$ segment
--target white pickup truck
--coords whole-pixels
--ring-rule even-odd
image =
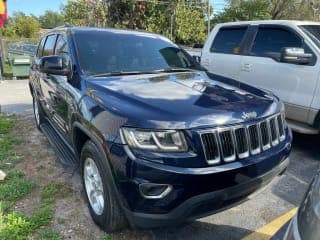
[[[291,127],[295,131],[308,134],[318,134],[320,129],[320,23],[314,22],[292,21],[271,21],[258,21],[238,22],[219,24],[215,26],[206,42],[201,54],[201,64],[211,72],[271,91],[281,99],[285,103],[286,109],[286,116]]]

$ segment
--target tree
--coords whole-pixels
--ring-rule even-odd
[[[205,18],[207,17],[204,13],[204,9],[207,9],[206,0],[200,0],[196,1],[188,0],[164,0],[160,1],[156,0],[143,1],[131,0],[68,0],[66,4],[62,8],[62,14],[66,23],[78,26],[83,26],[114,27],[118,28],[141,29],[162,34],[174,40],[184,43],[199,42],[203,42],[205,38]]]
[[[64,17],[60,13],[49,10],[47,10],[43,15],[39,17],[40,25],[41,23],[41,28],[47,29],[51,29],[64,24]]]
[[[15,31],[17,35],[17,36],[27,38],[33,38],[37,37],[37,35],[40,29],[40,24],[37,18],[38,17],[36,17],[32,15],[29,16],[24,14],[25,13],[19,13],[15,15],[14,14],[15,27]]]
[[[201,43],[205,42],[206,36],[206,28],[203,15],[199,9],[195,8],[192,8],[185,6],[181,0],[176,7],[175,21],[176,23],[176,33],[177,41],[184,44]]]
[[[215,24],[223,22],[242,21],[255,20],[262,20],[271,19],[271,17],[270,10],[271,6],[269,2],[265,0],[252,0],[250,1],[242,1],[239,3],[231,6],[225,9],[225,11],[218,15],[214,17],[213,22],[213,24]]]
[[[320,4],[320,0],[265,0],[262,2],[270,4],[270,19],[285,19],[306,20],[312,20],[319,21]],[[238,7],[245,0],[228,0],[229,8]],[[254,0],[248,0],[245,2],[254,2]]]
[[[146,30],[152,32],[158,33],[164,35],[173,39],[174,31],[174,15],[176,3],[175,1],[168,2],[167,4],[160,4],[156,2],[158,1],[153,1],[147,4],[146,15]]]
[[[270,0],[271,2],[272,9],[271,10],[272,19],[286,19],[307,20],[315,20],[315,21],[319,20],[319,13],[320,1],[318,0],[301,0],[297,1],[287,0]]]
[[[234,7],[239,5],[240,4],[242,0],[229,0],[227,1],[229,5],[230,6]]]
[[[37,35],[40,29],[40,24],[37,18],[33,15],[27,15],[21,12],[15,12],[12,17],[8,19],[8,22],[5,28],[2,29],[2,33],[4,36],[11,37],[30,38],[34,38],[38,37]]]
[[[108,7],[109,1],[103,0],[68,0],[66,4],[62,8],[62,14],[64,18],[65,23],[77,26],[92,26],[103,27],[107,25],[107,17]]]

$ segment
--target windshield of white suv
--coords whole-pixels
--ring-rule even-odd
[[[80,66],[85,74],[99,76],[108,75],[135,74],[162,71],[178,71],[189,70],[197,67],[197,63],[184,51],[168,40],[154,35],[143,33],[136,33],[120,31],[102,31],[89,30],[85,31],[76,31],[74,35]]]
[[[303,25],[299,26],[312,40],[317,46],[320,50],[320,25]]]

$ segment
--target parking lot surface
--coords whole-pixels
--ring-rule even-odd
[[[289,167],[285,174],[278,177],[261,191],[253,196],[242,204],[228,210],[178,227],[154,229],[147,231],[143,231],[147,239],[217,239],[221,240],[228,239],[271,239],[273,232],[267,229],[280,228],[290,217],[290,215],[299,204],[313,176],[319,167],[320,159],[320,153],[319,144],[320,136],[294,134],[293,150],[290,158],[291,160]],[[11,112],[18,114],[32,114],[32,103],[28,87],[28,82],[23,80],[0,82],[0,102],[2,111]],[[272,239],[281,239],[285,230],[283,229]],[[123,235],[124,239],[130,239],[130,230],[128,234]],[[278,219],[277,224],[270,227],[267,227],[274,223],[274,219]],[[258,231],[262,229],[266,231]]]
[[[32,113],[32,99],[29,90],[28,84],[28,80],[6,80],[4,81],[0,81],[0,101],[1,111],[4,112],[9,112],[17,114],[25,114]]]

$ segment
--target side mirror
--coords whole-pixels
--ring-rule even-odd
[[[280,61],[285,63],[302,64],[309,64],[311,61],[314,55],[306,53],[305,52],[303,48],[283,48],[281,52]]]
[[[197,43],[199,44],[195,44],[194,43],[193,48],[197,48],[202,49],[204,46],[204,44],[201,44]]]
[[[201,57],[193,55],[192,57],[196,62],[200,63],[201,61]]]
[[[40,71],[44,73],[57,75],[61,75],[65,76],[69,74],[68,73],[69,71],[64,67],[62,58],[58,56],[45,56],[47,57],[42,57],[40,61]]]

